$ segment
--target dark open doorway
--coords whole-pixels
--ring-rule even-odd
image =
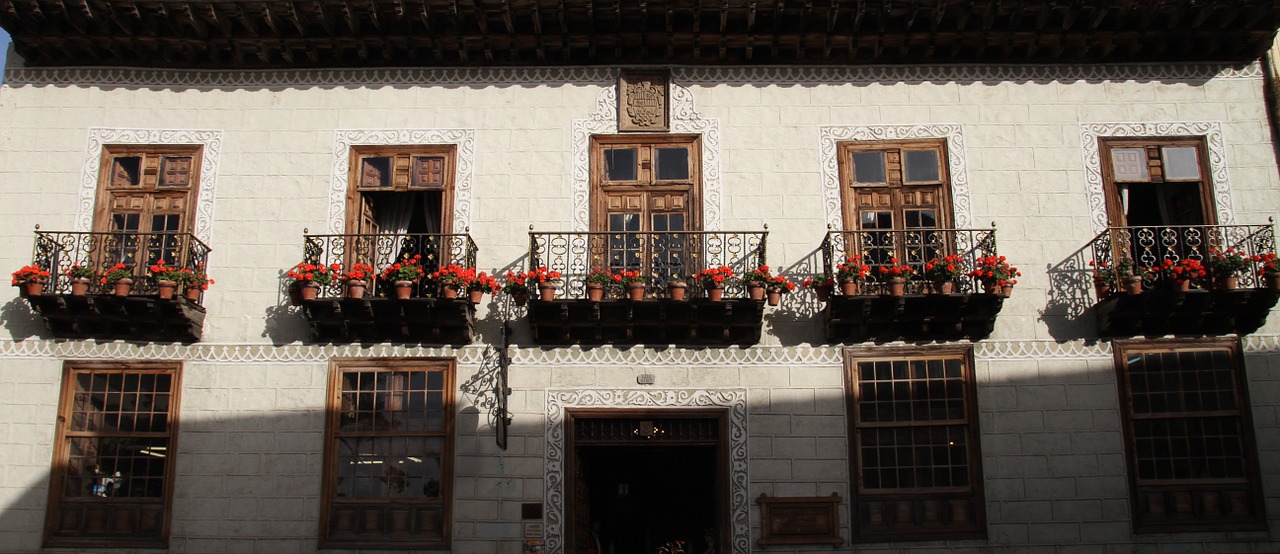
[[[725,492],[727,483],[722,411],[715,410],[660,414],[631,412],[578,414],[568,419],[572,441],[569,475],[573,475],[568,499],[569,552],[580,554],[651,554],[678,540],[687,554],[722,553],[726,538],[727,500]]]

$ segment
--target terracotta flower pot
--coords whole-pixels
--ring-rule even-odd
[[[469,290],[468,293],[468,298],[471,304],[476,305],[480,304],[483,300],[484,290]]]
[[[1238,286],[1238,277],[1233,274],[1231,275],[1216,277],[1215,282],[1216,287],[1220,290],[1235,290]]]
[[[1132,295],[1141,294],[1143,289],[1142,278],[1134,276],[1136,277],[1128,277],[1122,278],[1122,285],[1126,293]]]
[[[43,281],[35,280],[23,282],[19,287],[21,297],[39,296],[44,292],[45,284]]]
[[[831,286],[821,285],[813,288],[818,301],[823,302],[827,302],[829,299],[833,289]]]
[[[932,283],[933,290],[935,294],[946,295],[952,294],[954,289],[954,282],[949,279],[939,279]]]
[[[1267,273],[1263,275],[1264,284],[1267,288],[1274,291],[1280,291],[1280,273]]]
[[[407,280],[398,280],[394,282],[394,291],[396,299],[400,299],[401,300],[410,298],[412,294],[414,282]]]
[[[159,298],[163,300],[171,300],[177,291],[177,282],[166,280],[157,280],[157,293]]]
[[[511,295],[514,306],[522,307],[526,305],[528,296],[527,297],[527,292],[515,292],[511,294]]]
[[[185,288],[184,293],[186,299],[192,302],[198,302],[200,299],[202,291],[203,292],[201,288],[193,285],[190,285]]]
[[[1190,291],[1191,281],[1188,279],[1174,279],[1174,287],[1177,292],[1184,293]]]
[[[130,278],[124,278],[118,280],[113,283],[113,292],[115,296],[124,297],[129,295],[133,286],[133,280]]]
[[[320,287],[318,284],[312,283],[308,283],[300,284],[298,287],[299,298],[301,301],[314,300],[317,298]]]
[[[766,292],[763,282],[753,281],[745,283],[745,286],[750,300],[763,300]]]
[[[640,301],[644,300],[646,288],[643,284],[631,284],[626,287],[628,298],[632,301]]]
[[[708,299],[711,301],[716,302],[722,301],[724,291],[723,287],[714,287],[706,290]]]
[[[1099,301],[1110,296],[1113,291],[1111,285],[1101,281],[1095,281],[1094,283],[1096,296]]]
[[[687,289],[687,284],[680,282],[673,282],[668,284],[667,291],[668,289],[668,298],[673,301],[685,301]]]
[[[346,293],[348,298],[354,298],[359,299],[364,297],[367,287],[367,282],[363,280],[352,279],[347,282],[347,289]]]
[[[1013,285],[1004,285],[1000,291],[1001,296],[1003,296],[1007,298],[1011,296],[1012,291],[1014,287]]]
[[[767,297],[767,304],[770,306],[778,306],[780,302],[781,292],[777,291],[768,291],[766,295]]]
[[[901,297],[905,292],[905,280],[900,278],[892,278],[888,280],[888,295],[895,297]]]
[[[71,281],[71,294],[74,296],[84,296],[86,295],[90,285],[90,280],[87,278],[73,278]]]
[[[845,296],[856,296],[859,292],[859,282],[855,280],[844,280],[840,282],[841,294]]]
[[[600,302],[603,298],[605,290],[604,285],[593,283],[586,284],[587,299],[592,302]]]
[[[460,285],[454,284],[443,284],[440,286],[439,297],[445,299],[455,299],[459,296],[460,290]]]
[[[540,300],[546,302],[555,300],[555,297],[557,288],[555,285],[547,284],[541,284],[539,287]]]

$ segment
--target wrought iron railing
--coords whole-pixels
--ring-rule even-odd
[[[191,234],[167,232],[148,233],[130,232],[50,232],[37,230],[32,264],[51,273],[48,291],[56,293],[70,293],[72,284],[67,272],[75,265],[87,268],[97,273],[90,290],[103,291],[108,284],[101,283],[101,276],[118,263],[125,266],[134,282],[131,295],[156,294],[156,282],[149,277],[149,267],[162,259],[169,266],[204,271],[210,248]]]
[[[699,296],[705,294],[691,276],[704,269],[725,266],[732,268],[736,275],[764,264],[766,259],[767,230],[758,232],[715,231],[685,232],[530,232],[530,268],[544,267],[562,273],[563,284],[557,292],[557,298],[582,298],[585,294],[585,279],[594,269],[639,271],[649,289],[658,295],[664,295],[667,283],[678,280],[687,281],[690,295]],[[741,296],[742,288],[732,281],[726,286],[725,297]]]
[[[1258,272],[1260,265],[1251,259],[1255,256],[1276,252],[1274,225],[1256,225],[1174,226],[1142,227],[1111,227],[1096,236],[1089,245],[1095,265],[1105,264],[1112,267],[1128,259],[1140,268],[1156,268],[1166,259],[1177,263],[1187,259],[1192,259],[1206,263],[1216,253],[1234,250],[1249,260],[1249,270],[1237,274],[1241,287],[1262,287]],[[1145,280],[1148,285],[1157,284],[1163,277],[1153,271]]]
[[[381,271],[392,264],[420,254],[422,267],[429,273],[450,264],[455,264],[468,268],[475,268],[478,249],[469,234],[402,234],[304,235],[304,262],[325,265],[339,264],[348,269],[357,263],[372,265],[375,271]],[[343,283],[337,280],[321,288],[320,297],[335,297],[343,295]],[[387,284],[376,278],[370,278],[368,282],[369,290],[374,297],[385,295]],[[425,290],[435,284],[425,278],[416,285],[415,296],[434,296],[435,290]]]
[[[884,293],[885,279],[878,271],[881,267],[889,267],[895,259],[898,265],[910,265],[915,272],[907,282],[906,293],[924,293],[930,284],[923,271],[929,261],[952,255],[960,255],[965,273],[976,267],[980,258],[997,255],[994,229],[929,229],[829,231],[821,244],[824,266],[830,275],[836,276],[836,265],[851,257],[859,257],[862,264],[869,266],[871,271],[862,284],[862,293],[867,294]],[[973,293],[981,290],[981,285],[976,278],[965,276],[954,280],[958,293]]]

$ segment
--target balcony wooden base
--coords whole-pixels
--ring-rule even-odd
[[[1272,307],[1276,305],[1280,292],[1267,289],[1242,288],[1233,290],[1194,290],[1183,292],[1162,289],[1150,290],[1135,295],[1115,294],[1101,301],[1096,305],[1099,337],[1113,337],[1184,335],[1217,335],[1234,334],[1243,335],[1253,332],[1263,325]]]
[[[163,300],[155,296],[143,295],[121,296],[98,294],[79,296],[67,294],[42,294],[27,297],[28,301],[34,310],[42,315],[56,338],[140,341],[145,342],[179,342],[188,343],[200,341],[205,313],[204,308],[181,297]]]
[[[747,345],[757,343],[761,335],[763,302],[744,299],[732,299],[715,302],[703,299],[676,301],[664,299],[652,299],[643,301],[609,300],[598,302],[579,300],[529,301],[529,314],[535,341],[541,344],[620,344]]]
[[[827,341],[833,342],[885,342],[897,340],[980,340],[992,332],[996,318],[1003,305],[1004,297],[996,294],[980,294],[916,295],[894,296],[881,295],[831,296],[823,313]]]
[[[302,303],[304,313],[311,325],[314,339],[325,342],[395,342],[462,345],[473,342],[475,322],[473,305],[466,299],[413,298],[401,300],[385,298],[352,299],[351,298],[307,300]]]

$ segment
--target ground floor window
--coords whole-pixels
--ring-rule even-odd
[[[176,448],[179,378],[179,363],[91,363],[69,362],[64,366],[46,526],[46,546],[166,547]]]
[[[449,548],[455,362],[451,360],[397,360],[359,360],[335,362],[331,375],[326,438],[324,498],[321,527],[322,541],[327,547],[360,547]]]
[[[1117,341],[1114,346],[1125,435],[1134,528],[1135,532],[1205,531],[1223,529],[1266,529],[1266,520],[1246,388],[1238,339],[1182,341]]]
[[[850,471],[853,481],[852,517],[855,541],[928,540],[985,537],[985,519],[971,348],[934,346],[925,348],[893,348],[853,349],[846,351],[846,397],[850,426]]]

